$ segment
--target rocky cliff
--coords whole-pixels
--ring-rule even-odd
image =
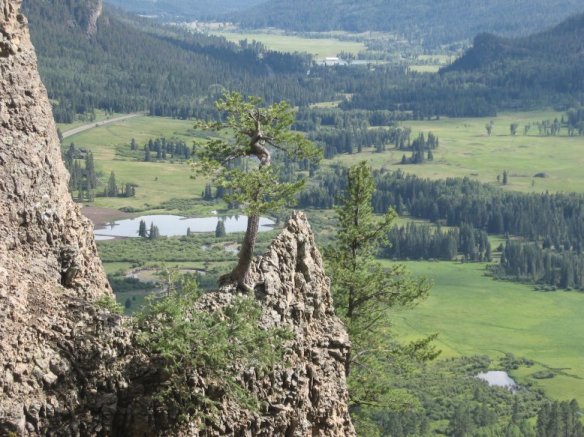
[[[19,1],[0,0],[0,326],[0,427],[22,431],[29,423],[34,425],[40,404],[48,402],[46,390],[57,380],[62,368],[58,330],[66,330],[69,320],[67,302],[73,299],[92,300],[112,294],[98,258],[89,221],[83,217],[69,195],[67,187],[68,175],[61,160],[59,144],[48,98],[38,75],[35,54],[29,38],[26,18],[19,13]]]
[[[328,279],[325,275],[321,255],[316,247],[311,229],[303,213],[295,213],[286,224],[280,235],[274,240],[265,254],[257,259],[252,266],[256,286],[254,297],[263,307],[262,327],[266,329],[273,327],[285,327],[295,335],[286,345],[285,361],[276,369],[260,378],[253,369],[238,369],[244,386],[266,404],[262,412],[252,413],[236,405],[223,402],[219,421],[204,428],[196,420],[177,429],[165,423],[177,413],[156,407],[156,402],[149,393],[156,393],[154,387],[162,383],[160,374],[155,372],[156,366],[143,355],[137,356],[127,368],[128,384],[119,396],[118,413],[114,427],[121,436],[137,436],[146,434],[157,426],[156,433],[162,435],[239,436],[283,436],[290,437],[313,436],[331,437],[356,435],[348,413],[348,397],[345,378],[345,364],[350,347],[348,336],[341,322],[334,314]],[[217,311],[231,304],[237,293],[234,288],[227,287],[206,295],[199,303],[199,311]],[[203,379],[193,390],[212,390]]]
[[[355,435],[349,417],[343,366],[350,346],[342,325],[333,312],[328,282],[305,215],[295,214],[264,256],[254,264],[253,273],[257,283],[254,296],[263,306],[263,326],[286,326],[296,336],[287,344],[285,364],[260,378],[250,369],[239,369],[244,384],[265,402],[266,409],[255,413],[227,403],[222,403],[220,419],[212,427],[203,428],[199,422],[188,422],[179,429],[169,418],[173,415],[152,398],[156,388],[165,382],[164,370],[160,364],[137,346],[131,326],[124,318],[101,308],[95,302],[112,295],[98,257],[90,223],[80,213],[68,194],[67,185],[68,176],[61,161],[59,144],[49,102],[37,71],[35,54],[29,38],[26,18],[20,14],[20,0],[0,0],[0,435],[113,435],[134,436],[153,435],[330,436]],[[221,309],[232,301],[235,291],[227,288],[209,294],[201,301],[199,310],[212,311]]]

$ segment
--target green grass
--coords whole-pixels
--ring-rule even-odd
[[[562,113],[548,111],[505,113],[497,117],[452,119],[445,118],[431,121],[416,121],[404,122],[403,126],[412,127],[412,140],[420,132],[437,134],[441,145],[434,153],[434,161],[418,165],[399,165],[403,152],[392,149],[382,154],[375,153],[371,148],[360,154],[337,156],[334,160],[348,165],[367,159],[376,168],[384,167],[394,170],[400,168],[406,172],[433,179],[441,179],[449,177],[469,177],[490,183],[496,183],[497,177],[506,169],[509,174],[509,184],[505,188],[510,190],[526,192],[543,192],[547,190],[555,192],[584,192],[584,137],[568,137],[565,128],[558,137],[537,137],[537,128],[533,126],[528,136],[523,136],[523,125],[561,117]],[[485,124],[494,119],[494,129],[491,137],[486,135]],[[515,136],[511,136],[509,130],[510,123],[519,123],[519,133]],[[546,173],[547,178],[533,178],[534,175],[541,172]],[[406,152],[407,157],[412,153]]]
[[[92,123],[94,123],[102,121],[120,116],[125,114],[115,113],[109,114],[102,110],[96,110],[95,113],[96,117],[95,120],[89,121],[90,120],[78,119],[71,123],[57,123],[57,127],[63,132],[73,129],[77,127]]]
[[[416,338],[433,333],[440,333],[436,344],[443,351],[442,358],[466,355],[487,355],[495,359],[507,352],[536,361],[537,365],[530,368],[521,368],[511,374],[522,383],[531,383],[544,389],[547,395],[555,399],[575,399],[584,404],[584,325],[584,294],[575,292],[562,292],[546,293],[534,291],[531,286],[495,280],[485,276],[485,265],[438,262],[407,262],[407,266],[412,272],[431,278],[434,282],[430,297],[413,310],[405,312],[397,312],[394,316],[394,330],[403,338]],[[556,369],[556,375],[553,379],[536,380],[531,377],[535,372],[544,368]]]
[[[121,272],[125,272],[131,269],[133,264],[134,263],[126,262],[103,262],[103,266],[106,273],[107,274],[115,274]]]
[[[440,138],[440,146],[434,153],[434,161],[419,165],[399,165],[403,152],[391,149],[381,155],[368,148],[359,154],[337,156],[333,161],[349,165],[361,160],[369,160],[373,167],[400,168],[407,172],[434,179],[450,177],[469,177],[490,183],[496,183],[496,179],[505,169],[510,174],[509,183],[505,188],[510,190],[540,192],[547,191],[573,191],[584,192],[584,172],[580,171],[584,163],[584,137],[567,137],[565,131],[559,137],[539,137],[534,126],[528,136],[523,136],[523,126],[527,123],[561,117],[561,113],[543,111],[535,112],[504,114],[494,118],[495,125],[492,137],[486,135],[485,126],[492,118],[460,119],[444,119],[429,121],[413,121],[402,124],[412,128],[414,137],[420,132],[433,132]],[[125,121],[115,125],[99,127],[72,137],[66,143],[72,142],[93,151],[103,187],[111,171],[115,172],[118,183],[135,182],[138,186],[135,198],[97,198],[94,205],[117,209],[122,207],[155,210],[167,199],[199,199],[205,183],[203,179],[193,180],[190,167],[184,163],[147,163],[121,157],[115,150],[121,146],[127,147],[132,137],[141,145],[149,139],[161,136],[179,138],[190,144],[195,140],[192,121],[184,121],[167,118],[143,117]],[[201,214],[207,214],[218,206],[213,204],[202,206],[197,201],[197,208]],[[513,122],[519,123],[519,133],[516,137],[509,134],[509,125]],[[535,173],[545,172],[547,178],[532,178]]]
[[[192,135],[193,122],[157,117],[142,117],[122,122],[118,124],[99,127],[68,138],[65,144],[72,142],[93,152],[98,172],[102,173],[101,182],[103,187],[107,181],[111,171],[115,172],[117,184],[137,183],[136,196],[132,198],[96,198],[94,205],[118,209],[122,207],[144,208],[151,209],[172,198],[185,199],[199,197],[206,182],[201,179],[193,180],[191,168],[185,163],[166,163],[144,162],[121,158],[116,155],[116,148],[121,145],[128,145],[134,137],[140,147],[151,138],[164,137],[169,138],[174,137],[184,140],[189,146],[195,139]]]
[[[364,43],[351,41],[344,41],[333,38],[312,38],[275,33],[253,32],[242,33],[236,32],[214,31],[213,34],[225,37],[228,41],[237,42],[247,39],[250,42],[254,40],[264,44],[269,50],[292,53],[297,52],[310,54],[318,58],[324,58],[330,56],[335,56],[342,51],[354,54],[367,50]]]
[[[432,65],[428,64],[430,65],[411,65],[407,68],[411,71],[419,73],[437,73],[440,69],[443,66],[439,65]]]

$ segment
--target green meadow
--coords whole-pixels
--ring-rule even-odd
[[[413,310],[394,314],[395,330],[401,337],[414,338],[438,332],[437,346],[443,350],[443,357],[484,354],[496,359],[508,352],[535,361],[533,367],[521,367],[511,373],[520,383],[542,388],[551,397],[561,399],[575,398],[584,404],[584,318],[584,294],[573,292],[536,293],[531,286],[494,280],[485,275],[485,264],[467,264],[443,262],[408,262],[408,266],[414,273],[424,275],[435,281],[430,297]],[[581,170],[584,163],[584,137],[567,137],[565,130],[559,137],[538,137],[535,125],[527,136],[523,136],[523,125],[562,116],[559,112],[505,113],[495,117],[493,135],[487,137],[484,125],[492,119],[448,119],[406,122],[416,136],[418,132],[433,132],[440,138],[440,146],[434,154],[436,160],[420,165],[397,165],[403,153],[392,150],[379,154],[367,149],[360,154],[338,156],[333,160],[350,164],[367,158],[374,167],[399,168],[429,178],[465,176],[492,183],[506,169],[510,175],[507,189],[523,191],[584,191],[584,174]],[[66,140],[93,151],[104,184],[113,169],[118,183],[132,182],[138,185],[136,198],[96,198],[96,206],[115,208],[128,207],[153,210],[169,199],[197,199],[204,187],[204,180],[192,180],[190,166],[180,163],[148,163],[131,160],[115,152],[121,147],[127,147],[132,137],[141,145],[152,137],[180,138],[190,144],[196,137],[192,122],[163,118],[144,117],[90,130]],[[209,263],[202,262],[209,254],[198,253],[196,258],[190,259],[187,254],[161,256],[171,249],[160,249],[158,258],[178,268],[201,268],[216,271],[228,269],[228,253],[209,251],[216,257]],[[142,248],[134,247],[133,242],[100,243],[100,250],[106,255],[111,246],[121,245],[125,250],[107,255],[106,266],[109,273],[126,271],[138,262]],[[319,244],[325,244],[332,235],[333,211],[309,211],[313,226],[319,234]],[[132,310],[141,306],[145,293],[138,291],[133,295],[119,296],[120,300],[133,299]],[[554,378],[537,380],[533,375],[541,370],[552,371]],[[217,206],[197,204],[198,212],[203,216]],[[510,123],[519,123],[519,135],[510,136]],[[546,173],[546,178],[532,178],[535,173]],[[161,262],[154,257],[151,261],[153,268]]]
[[[561,117],[561,113],[542,111],[543,112],[505,113],[493,118],[448,119],[403,122],[403,126],[412,128],[412,139],[420,132],[437,134],[441,145],[434,153],[434,160],[420,165],[400,165],[403,152],[391,148],[383,153],[377,153],[372,149],[366,149],[359,154],[337,156],[332,160],[347,165],[366,159],[376,168],[401,169],[406,172],[433,179],[452,177],[468,177],[489,183],[497,184],[497,176],[507,171],[509,175],[509,184],[503,188],[511,190],[537,192],[552,191],[569,191],[584,192],[584,137],[569,137],[564,129],[559,137],[539,137],[534,123]],[[153,117],[140,117],[115,124],[96,128],[67,139],[66,144],[73,142],[92,151],[95,156],[102,183],[106,183],[111,171],[115,171],[117,183],[136,183],[138,187],[134,199],[97,197],[95,206],[115,208],[127,207],[153,210],[169,198],[185,199],[199,196],[204,187],[204,179],[192,179],[192,169],[183,162],[140,162],[115,153],[118,147],[127,147],[132,137],[142,146],[148,139],[162,136],[180,138],[190,145],[196,138],[192,121]],[[511,123],[519,123],[518,135],[510,135],[509,127]],[[493,134],[489,137],[484,126],[492,120],[494,124]],[[523,135],[523,126],[529,123],[533,125],[528,135]],[[533,177],[542,172],[546,177]]]
[[[93,120],[84,119],[84,117],[80,117],[72,123],[57,123],[57,127],[63,132],[72,129],[88,124],[102,121],[119,116],[125,115],[126,114],[114,113],[107,113],[102,110],[95,110],[95,119]]]
[[[367,49],[364,43],[351,41],[345,41],[334,38],[313,38],[275,33],[268,33],[258,32],[246,33],[219,31],[214,31],[212,34],[225,37],[228,41],[237,42],[247,39],[250,42],[254,40],[260,42],[268,48],[274,51],[293,53],[297,52],[302,53],[307,53],[318,58],[333,57],[342,52],[356,54]]]
[[[399,168],[406,172],[433,179],[441,179],[449,177],[468,177],[489,183],[496,183],[497,177],[506,170],[509,175],[509,183],[505,188],[510,190],[528,192],[543,192],[547,190],[559,192],[584,192],[584,136],[568,137],[565,129],[557,136],[538,136],[538,131],[535,125],[538,121],[560,119],[563,113],[548,111],[538,112],[504,113],[496,117],[451,119],[445,118],[439,120],[403,122],[403,126],[412,128],[412,140],[421,132],[433,132],[440,139],[440,146],[434,153],[434,161],[418,165],[399,165],[404,152],[392,149],[380,154],[371,149],[366,149],[360,154],[336,156],[334,160],[348,165],[363,160],[368,160],[373,167],[379,168],[383,167],[394,170]],[[484,126],[492,120],[494,124],[492,135],[488,136]],[[510,131],[511,122],[519,125],[517,136],[511,136]],[[523,135],[523,127],[531,122],[532,127],[528,135]],[[537,173],[545,173],[545,178],[533,178]],[[407,157],[412,153],[406,152]]]
[[[442,262],[406,262],[408,269],[415,274],[422,275],[432,280],[434,284],[429,297],[412,310],[396,312],[393,316],[394,330],[402,338],[412,339],[435,333],[439,334],[436,344],[442,351],[441,358],[469,355],[487,355],[496,360],[507,353],[534,361],[533,367],[522,367],[510,373],[522,384],[529,384],[544,389],[546,394],[555,399],[575,399],[584,404],[584,338],[584,293],[559,291],[555,292],[537,292],[531,286],[495,280],[485,275],[485,263],[469,264]],[[550,379],[537,379],[532,376],[543,369],[553,372],[554,377]]]
[[[133,137],[141,147],[150,139],[161,137],[182,139],[188,144],[193,144],[193,122],[157,117],[142,117],[96,128],[66,139],[65,144],[73,142],[79,147],[84,147],[94,154],[97,169],[101,174],[102,187],[107,181],[111,171],[115,173],[117,184],[137,183],[136,196],[131,198],[115,198],[97,197],[94,202],[95,206],[119,209],[123,207],[142,209],[155,209],[163,202],[173,198],[189,198],[200,196],[205,184],[202,179],[192,179],[193,173],[189,165],[183,162],[142,162],[115,154],[118,147],[127,147]]]

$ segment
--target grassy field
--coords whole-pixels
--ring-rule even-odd
[[[416,64],[408,66],[409,70],[410,71],[420,73],[437,73],[440,69],[443,66],[439,65],[429,64],[428,65],[422,64]]]
[[[584,295],[576,293],[543,293],[533,291],[532,287],[493,280],[484,276],[484,264],[466,264],[421,262],[408,264],[411,270],[434,279],[435,285],[430,298],[413,311],[396,314],[395,330],[401,335],[411,338],[435,332],[441,333],[438,344],[446,356],[485,354],[495,358],[508,351],[539,363],[530,368],[521,368],[512,374],[522,382],[530,382],[545,389],[546,393],[555,398],[565,399],[574,397],[584,404],[584,363],[581,358],[584,352]],[[580,151],[584,144],[583,137],[536,137],[537,129],[533,128],[530,135],[522,136],[524,123],[553,118],[562,115],[551,112],[503,114],[494,119],[494,131],[491,137],[486,136],[484,125],[492,119],[448,119],[404,123],[413,129],[413,138],[419,132],[433,131],[441,139],[432,164],[397,166],[402,154],[394,151],[378,154],[369,151],[335,158],[348,164],[368,158],[375,167],[400,168],[425,177],[436,178],[467,176],[495,184],[497,175],[506,169],[510,175],[508,189],[524,191],[584,191],[584,157]],[[116,146],[128,144],[133,137],[141,145],[149,139],[160,136],[181,138],[189,144],[193,139],[192,122],[161,118],[145,117],[91,130],[71,138],[77,145],[94,151],[98,169],[106,177],[113,170],[119,183],[130,182],[138,184],[137,197],[130,199],[96,199],[96,205],[114,208],[124,207],[147,208],[172,198],[188,199],[199,196],[205,182],[190,179],[191,171],[186,164],[150,163],[125,160],[116,155]],[[321,213],[309,212],[315,228],[323,232],[320,242],[328,240],[333,212]],[[128,260],[113,260],[105,266],[110,273],[128,269],[130,264]],[[534,372],[551,367],[557,375],[553,379],[537,380],[531,378]],[[520,123],[519,134],[514,137],[509,135],[509,125],[513,122]],[[201,260],[179,261],[181,267],[200,267]],[[144,297],[139,291],[132,306],[138,308]],[[533,174],[545,171],[548,177],[533,179]],[[210,267],[229,268],[213,262]]]
[[[485,265],[441,262],[407,262],[407,266],[412,272],[431,278],[434,282],[430,297],[413,310],[394,314],[394,330],[403,338],[415,338],[434,333],[439,333],[437,344],[444,358],[465,355],[487,355],[495,359],[507,352],[536,361],[534,367],[523,367],[511,373],[521,383],[531,383],[544,389],[546,394],[556,399],[577,399],[580,404],[584,403],[584,327],[584,294],[575,292],[560,292],[547,293],[534,291],[530,286],[494,280],[485,276]],[[551,369],[557,375],[551,379],[536,380],[531,376],[541,369]]]
[[[137,183],[136,196],[132,198],[111,198],[97,197],[94,206],[114,208],[129,207],[144,209],[154,207],[171,198],[188,198],[199,197],[204,187],[204,180],[191,180],[192,172],[190,167],[183,163],[165,163],[143,162],[122,158],[116,155],[116,147],[129,144],[134,137],[141,148],[150,138],[162,137],[183,139],[188,145],[193,143],[192,129],[193,121],[184,121],[167,118],[142,117],[125,121],[118,124],[99,127],[66,139],[66,144],[72,142],[93,152],[98,172],[102,173],[102,183],[106,183],[111,171],[114,171],[118,185],[129,183]]]
[[[78,119],[72,123],[57,123],[57,127],[63,132],[84,125],[94,122],[98,122],[126,114],[114,113],[107,113],[102,110],[95,110],[95,120],[90,121],[88,120]]]
[[[399,165],[403,152],[392,149],[382,154],[375,153],[371,148],[360,154],[338,156],[334,159],[348,165],[363,160],[368,160],[373,167],[403,170],[424,177],[439,179],[450,177],[470,177],[485,182],[496,183],[497,177],[506,169],[509,174],[509,183],[505,188],[510,190],[538,192],[551,191],[571,191],[584,192],[584,173],[582,169],[584,165],[584,137],[568,137],[564,128],[560,137],[539,137],[537,129],[534,125],[527,136],[523,136],[523,125],[561,117],[562,113],[543,111],[541,112],[505,113],[493,118],[476,118],[454,119],[443,118],[439,120],[403,122],[403,126],[412,127],[412,140],[422,131],[426,134],[430,131],[437,135],[440,141],[440,146],[434,153],[434,161],[419,165]],[[487,136],[485,127],[492,119],[495,123],[492,136]],[[519,123],[518,135],[510,136],[510,123]],[[536,173],[546,173],[546,178],[532,178]],[[412,153],[406,152],[407,157]]]
[[[527,136],[523,135],[523,125],[561,117],[561,113],[547,112],[507,113],[494,118],[448,119],[406,122],[402,125],[412,127],[412,139],[420,132],[433,132],[440,139],[440,146],[434,153],[434,161],[418,165],[399,165],[403,152],[392,149],[379,155],[369,148],[358,154],[336,156],[333,161],[348,165],[363,160],[368,160],[373,167],[400,168],[407,172],[434,179],[450,177],[469,177],[493,184],[505,169],[509,175],[509,183],[505,188],[510,190],[538,192],[549,191],[573,191],[584,192],[584,172],[580,171],[584,163],[584,137],[568,137],[565,131],[558,137],[539,137],[535,125]],[[116,147],[127,145],[133,137],[141,147],[148,139],[161,136],[180,138],[190,145],[194,140],[192,122],[167,118],[144,117],[96,128],[68,139],[67,143],[72,142],[93,151],[102,182],[106,183],[111,171],[115,172],[118,184],[133,183],[138,185],[136,198],[96,198],[95,206],[115,208],[128,207],[153,210],[170,198],[191,199],[199,196],[204,187],[204,181],[191,179],[192,173],[190,167],[183,163],[150,163],[135,161],[116,155]],[[519,123],[519,132],[515,137],[509,134],[510,123]],[[494,123],[493,136],[487,136],[485,127],[492,119]],[[208,213],[215,208],[211,205],[207,208],[201,206],[201,214]],[[546,178],[533,178],[536,173],[545,173]]]
[[[445,55],[418,55],[409,67],[408,67],[410,71],[422,73],[434,73],[438,72],[441,68],[446,66],[450,64],[455,60],[455,56]]]
[[[381,155],[368,148],[361,154],[337,156],[334,160],[349,164],[365,159],[370,161],[373,167],[399,168],[417,175],[436,179],[448,177],[471,177],[485,182],[496,183],[496,178],[506,169],[509,174],[509,184],[504,188],[520,191],[584,191],[584,172],[580,171],[584,163],[584,154],[580,153],[584,145],[584,137],[568,137],[565,131],[558,137],[537,137],[537,129],[533,126],[528,136],[523,135],[523,125],[561,117],[562,113],[548,112],[504,113],[495,118],[448,119],[405,122],[404,126],[411,127],[413,139],[420,132],[427,133],[431,131],[440,138],[440,147],[434,152],[434,161],[419,165],[399,165],[403,152],[391,149]],[[204,181],[190,179],[192,174],[188,165],[177,163],[149,163],[125,160],[115,154],[116,147],[130,142],[133,137],[141,145],[149,139],[160,136],[180,138],[189,144],[193,141],[192,122],[166,118],[144,117],[108,126],[100,127],[73,137],[67,140],[93,151],[104,183],[111,171],[115,172],[118,183],[132,182],[138,184],[137,197],[129,199],[99,198],[95,201],[96,206],[119,208],[125,206],[144,208],[155,206],[170,198],[191,198],[199,195],[204,185]],[[510,123],[519,123],[519,133],[515,137],[509,134]],[[494,123],[493,136],[486,136],[485,125],[493,119]],[[537,173],[546,173],[546,178],[532,178]]]
[[[247,33],[216,31],[213,34],[225,37],[228,41],[237,42],[247,39],[250,42],[254,40],[263,44],[268,48],[275,51],[294,53],[294,52],[307,53],[318,58],[322,58],[335,56],[342,51],[355,54],[366,50],[365,44],[359,42],[349,41],[344,41],[333,38],[312,38],[274,33]]]

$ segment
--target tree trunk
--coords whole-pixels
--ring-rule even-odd
[[[254,254],[255,245],[259,227],[259,215],[250,215],[248,219],[246,232],[244,238],[239,255],[239,260],[237,265],[231,273],[231,278],[237,282],[238,286],[246,287],[246,282],[248,281],[249,271]]]

